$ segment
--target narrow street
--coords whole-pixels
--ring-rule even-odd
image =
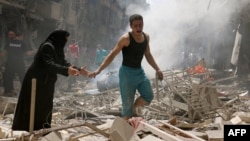
[[[0,141],[154,141],[213,141],[242,140],[249,137],[250,123],[250,27],[250,0],[177,0],[125,0],[6,0],[0,0],[0,112]],[[59,29],[67,31],[70,35],[62,36],[66,43],[60,48],[61,54],[53,50],[56,55],[50,58],[47,53],[44,58],[49,58],[48,66],[54,63],[56,67],[60,66],[63,72],[53,72],[54,77],[51,81],[56,80],[55,87],[53,83],[47,87],[54,86],[54,92],[50,102],[53,100],[53,108],[46,113],[46,122],[42,122],[43,129],[34,130],[35,113],[44,112],[45,110],[35,111],[38,101],[49,107],[49,98],[42,95],[44,99],[36,99],[38,94],[48,94],[37,90],[36,79],[32,77],[30,99],[29,117],[29,131],[12,130],[13,121],[22,86],[22,77],[17,71],[20,67],[20,60],[24,61],[23,66],[26,72],[33,65],[36,55],[49,33]],[[122,88],[121,70],[123,66],[130,67],[136,69],[140,68],[149,80],[147,87],[142,87],[148,90],[149,82],[153,93],[153,99],[150,103],[144,99],[145,105],[136,107],[134,102],[127,105],[122,102]],[[45,69],[41,71],[47,62],[35,72],[41,75],[40,79],[45,80],[43,84],[49,84],[44,74],[52,72]],[[20,51],[8,49],[14,46],[12,40],[18,41],[24,49]],[[125,120],[126,116],[122,116],[122,110],[130,106],[132,116]],[[59,58],[64,58],[71,66],[63,66],[60,61],[54,61]],[[131,15],[142,15],[143,19],[137,19],[131,20]],[[140,98],[141,94],[136,87],[134,99]],[[89,71],[86,76],[80,74],[84,67]],[[70,69],[75,70],[78,74],[71,75]],[[22,54],[23,50],[27,51],[20,58],[14,58]],[[163,80],[158,80],[162,72]],[[126,91],[126,98],[131,96]],[[51,124],[49,116],[52,112]],[[125,90],[130,90],[130,85]],[[7,92],[8,88],[13,89]]]

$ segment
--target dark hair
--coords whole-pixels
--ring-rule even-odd
[[[129,21],[131,25],[133,21],[138,20],[142,20],[143,22],[143,17],[141,15],[137,14],[134,14],[130,16]]]

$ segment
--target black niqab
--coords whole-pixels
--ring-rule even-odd
[[[64,30],[55,30],[55,31],[51,33],[45,41],[46,43],[47,41],[53,44],[56,50],[61,49],[63,49],[67,41],[67,40],[66,36],[67,38],[70,34],[70,33]]]

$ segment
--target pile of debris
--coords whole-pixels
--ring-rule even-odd
[[[67,92],[58,90],[55,95],[53,113],[52,128],[29,132],[21,131],[12,131],[11,126],[17,98],[0,97],[0,109],[1,113],[0,128],[0,140],[9,141],[13,140],[18,141],[34,140],[51,141],[94,141],[98,140],[103,141],[147,141],[151,140],[158,141],[223,141],[224,124],[246,124],[250,122],[250,99],[248,95],[248,91],[244,90],[237,85],[237,76],[229,72],[227,77],[217,79],[212,75],[217,71],[207,69],[203,59],[186,70],[168,70],[164,71],[164,81],[159,81],[153,78],[151,81],[155,95],[155,98],[149,106],[146,106],[141,109],[140,117],[134,117],[126,121],[120,118],[121,104],[119,90],[118,88],[110,89],[101,92],[92,84],[86,83],[85,87],[79,88],[72,92]]]

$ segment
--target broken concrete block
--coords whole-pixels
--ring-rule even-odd
[[[250,113],[248,112],[236,112],[238,113],[234,113],[239,116],[241,120],[247,123],[250,123]]]
[[[235,125],[241,123],[242,121],[240,117],[238,116],[236,116],[230,120],[231,123]]]
[[[62,137],[61,137],[60,133],[56,132],[52,132],[47,135],[41,138],[41,141],[62,141]]]
[[[15,140],[19,141],[20,140],[21,141],[26,140],[24,141],[29,140],[29,137],[30,133],[26,131],[11,131],[13,135],[12,137],[18,138]]]
[[[205,133],[206,133],[208,137],[208,141],[224,141],[224,134],[222,130],[212,130],[210,131],[205,131]]]
[[[110,129],[110,137],[111,141],[129,141],[133,135],[134,130],[133,130],[132,126],[129,125],[128,122],[123,119],[119,117],[117,117],[114,121],[112,127]]]

